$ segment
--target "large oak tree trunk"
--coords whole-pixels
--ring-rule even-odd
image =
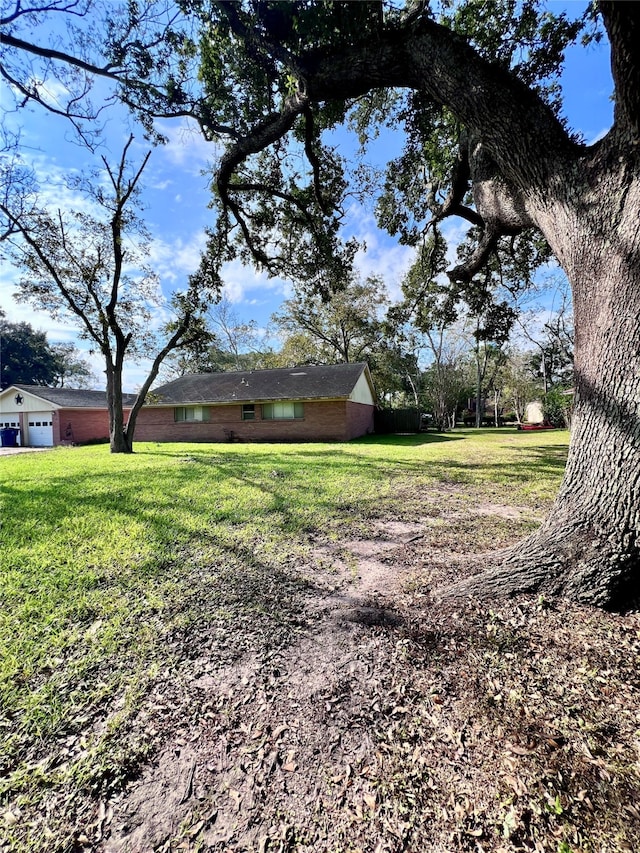
[[[499,594],[538,591],[604,607],[624,609],[640,602],[640,222],[638,218],[640,183],[636,176],[610,182],[601,174],[600,186],[592,198],[586,194],[570,215],[553,214],[555,233],[548,236],[568,275],[573,288],[576,331],[575,362],[575,406],[569,455],[562,486],[548,518],[537,532],[513,549],[496,569],[456,585],[454,593]]]

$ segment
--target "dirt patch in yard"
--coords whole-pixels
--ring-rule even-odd
[[[374,540],[351,540],[318,548],[315,555],[324,566],[331,559],[334,580],[325,595],[310,597],[305,612],[304,628],[296,642],[281,649],[245,656],[239,663],[193,679],[186,689],[202,712],[197,730],[182,733],[180,744],[170,743],[110,812],[110,836],[101,847],[106,852],[170,849],[181,840],[198,837],[210,849],[292,849],[319,849],[313,835],[318,803],[335,793],[335,780],[371,759],[374,746],[364,724],[365,709],[376,703],[376,665],[382,650],[378,648],[385,634],[400,627],[405,619],[393,609],[393,596],[409,573],[403,562],[406,539],[415,540],[419,526],[394,522],[390,528],[376,524]],[[309,845],[301,847],[301,825],[309,819]],[[354,715],[362,719],[354,725]]]
[[[137,725],[161,727],[159,746],[153,759],[124,790],[97,805],[92,818],[75,832],[74,848],[111,853],[154,851],[356,851],[380,852],[533,851],[556,853],[639,850],[640,826],[640,621],[638,615],[618,616],[537,600],[521,600],[491,607],[470,602],[456,607],[435,603],[431,591],[454,578],[484,566],[489,559],[455,541],[462,510],[443,514],[444,546],[434,550],[427,519],[410,523],[376,520],[368,537],[316,543],[304,572],[317,576],[301,606],[299,624],[285,642],[260,644],[222,665],[204,625],[188,637],[189,653],[146,703]],[[467,519],[491,514],[513,523],[513,539],[520,533],[517,522],[528,519],[526,508],[483,504],[469,507]]]

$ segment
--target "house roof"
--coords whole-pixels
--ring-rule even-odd
[[[107,399],[106,392],[93,390],[50,387],[35,385],[16,384],[11,387],[30,394],[51,403],[60,408],[107,408]],[[123,404],[128,407],[133,405],[136,399],[136,394],[123,394]]]
[[[364,371],[371,388],[372,397],[374,393],[367,365],[363,363],[319,366],[305,366],[262,370],[185,375],[152,391],[152,405],[244,402],[278,400],[296,400],[348,398]]]

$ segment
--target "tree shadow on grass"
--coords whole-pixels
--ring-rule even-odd
[[[386,487],[397,482],[398,471],[404,476],[427,477],[437,487],[438,482],[468,484],[488,482],[520,484],[545,478],[557,478],[566,463],[566,447],[562,444],[540,447],[522,446],[527,465],[488,461],[487,453],[476,461],[451,458],[425,459],[421,457],[378,458],[358,452],[358,446],[414,447],[426,443],[463,439],[465,435],[370,436],[355,443],[320,448],[301,445],[279,453],[273,446],[252,446],[251,453],[244,454],[240,446],[225,450],[223,445],[185,446],[183,452],[177,447],[145,450],[150,456],[171,457],[175,462],[160,468],[131,470],[114,481],[114,472],[96,472],[86,469],[78,473],[43,478],[31,484],[28,493],[18,484],[5,483],[11,514],[5,521],[5,531],[33,528],[34,519],[38,520],[37,536],[42,538],[68,528],[71,536],[77,520],[92,512],[105,513],[125,531],[136,521],[144,526],[150,550],[171,548],[171,542],[189,541],[202,529],[220,524],[266,526],[270,532],[292,534],[308,529],[310,518],[317,514],[319,522],[338,518],[341,512],[363,513],[374,510]],[[182,525],[179,516],[192,514],[193,524]]]
[[[379,434],[366,436],[356,439],[349,443],[350,445],[395,446],[408,447],[425,445],[465,439],[465,435],[453,433],[430,433],[422,432],[414,434]]]

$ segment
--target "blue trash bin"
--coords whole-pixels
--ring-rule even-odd
[[[19,433],[19,429],[7,427],[0,430],[0,443],[2,447],[17,447],[17,437]]]

